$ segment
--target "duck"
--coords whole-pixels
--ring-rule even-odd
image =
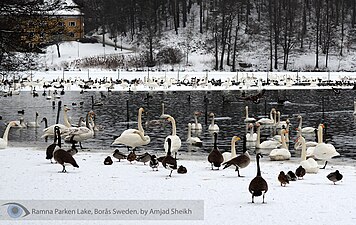
[[[210,153],[209,152],[208,158],[208,162],[211,163],[211,168],[213,171],[213,167],[217,167],[219,171],[219,169],[224,160],[224,159],[221,152],[219,150],[217,146],[217,132],[214,132],[214,146]]]
[[[257,122],[256,124],[257,130],[257,138],[255,147],[258,149],[273,149],[277,148],[281,146],[281,143],[275,140],[266,140],[261,143],[260,140],[260,130],[261,126],[260,123]]]
[[[186,174],[187,172],[186,166],[185,168],[183,165],[180,165],[177,170],[177,173],[182,174]]]
[[[158,159],[157,159],[156,155],[151,155],[151,159],[150,160],[149,165],[153,170],[154,172],[155,170],[158,171],[159,163]]]
[[[86,125],[85,127],[79,126],[81,127],[71,127],[69,128],[70,132],[64,139],[66,139],[64,140],[71,143],[75,142],[79,142],[80,148],[83,149],[82,142],[86,140],[90,139],[94,137],[94,131],[92,127],[90,126],[89,121],[89,117],[90,117],[94,114],[91,111],[87,113],[86,118]]]
[[[145,154],[139,155],[136,157],[136,161],[141,162],[145,163],[144,164],[145,166],[147,161],[148,163],[151,159],[151,155],[147,152],[143,153]]]
[[[331,144],[327,144],[323,142],[322,143],[318,143],[315,147],[313,153],[314,157],[321,160],[325,160],[325,164],[324,165],[321,169],[325,169],[325,168],[327,164],[328,160],[336,156],[337,156],[341,155],[336,151],[335,147]],[[323,140],[323,132],[324,124],[320,124],[318,128],[318,137],[320,137],[320,140]]]
[[[77,163],[71,154],[61,148],[61,138],[60,131],[57,126],[57,133],[58,143],[56,147],[53,152],[53,157],[56,162],[62,165],[63,168],[61,172],[64,173],[66,173],[67,172],[65,166],[65,164],[70,164],[74,167],[79,168],[78,164]]]
[[[28,122],[26,125],[28,128],[36,128],[40,127],[40,124],[38,122],[39,113],[37,111],[35,114],[35,121]]]
[[[170,138],[167,138],[166,142],[167,142],[168,149],[167,154],[162,161],[162,163],[163,167],[169,170],[170,170],[170,172],[169,176],[170,178],[173,171],[173,170],[177,170],[177,160],[171,156],[171,147],[172,143]]]
[[[338,181],[342,180],[343,176],[339,171],[339,170],[334,171],[336,172],[332,172],[327,175],[327,178],[334,183],[334,186]]]
[[[202,115],[200,114],[202,113],[197,111],[195,112],[194,113],[194,123],[192,123],[192,125],[191,129],[194,130],[202,130],[202,126],[201,123],[198,122],[198,116]]]
[[[199,137],[192,137],[191,132],[192,128],[192,124],[190,123],[188,123],[188,136],[186,142],[191,145],[199,147],[203,147],[202,146],[203,143]]]
[[[301,165],[296,169],[295,173],[298,179],[303,179],[304,175],[305,177],[306,171]]]
[[[170,148],[171,153],[175,155],[176,158],[176,156],[178,151],[181,147],[181,140],[177,134],[176,133],[176,124],[175,119],[171,116],[169,116],[165,119],[168,120],[170,123],[171,121],[172,129],[172,134],[167,136],[165,139],[164,146],[165,151],[167,154],[168,150],[168,144],[167,140],[170,139],[171,145],[171,150]]]
[[[119,163],[121,159],[126,159],[127,157],[128,156],[123,153],[119,151],[121,150],[118,149],[115,149],[113,155],[113,157],[119,160]]]
[[[214,113],[211,112],[209,115],[211,118],[212,116],[211,124],[209,126],[208,130],[211,132],[217,132],[219,131],[219,127],[218,125],[214,123],[215,117]]]
[[[249,123],[254,122],[257,120],[255,118],[249,117],[248,108],[248,106],[245,106],[245,116],[246,116],[244,120],[245,123]]]
[[[238,173],[238,177],[241,177],[239,170],[239,169],[244,168],[246,168],[250,163],[250,156],[247,150],[246,145],[246,138],[244,138],[243,141],[243,153],[240,155],[235,157],[224,163],[222,164],[225,165],[223,169],[227,168],[232,165],[234,165],[236,168],[235,172],[236,170]]]
[[[256,177],[252,179],[249,185],[249,191],[252,195],[252,203],[254,203],[254,197],[257,196],[263,196],[263,203],[265,203],[264,198],[265,200],[265,194],[268,190],[268,185],[266,181],[261,175],[261,173],[259,161],[260,158],[263,157],[261,153],[257,153],[256,156],[257,169],[257,173]]]
[[[241,140],[240,137],[236,136],[233,136],[231,140],[231,152],[226,152],[222,153],[224,159],[223,163],[227,162],[228,161],[231,159],[236,157],[236,147],[235,149],[236,143],[237,141]]]
[[[292,170],[288,171],[286,175],[289,181],[296,181],[297,179],[297,178],[296,174],[292,171],[290,171]]]
[[[16,126],[16,122],[14,121],[10,121],[12,122],[9,122],[5,129],[4,134],[3,132],[3,136],[4,137],[0,138],[0,149],[4,149],[7,148],[8,144],[8,135],[11,127],[15,127]]]
[[[278,179],[281,184],[282,187],[282,184],[285,188],[286,184],[289,184],[289,181],[287,175],[283,172],[285,171],[280,171],[279,176],[278,174]]]
[[[319,166],[317,162],[312,158],[308,158],[307,160],[306,154],[307,156],[306,148],[306,144],[305,139],[303,136],[299,136],[296,143],[297,145],[301,145],[301,159],[300,166],[302,166],[305,170],[306,173],[314,173],[314,174],[318,173],[319,169]]]
[[[276,112],[275,108],[272,108],[270,112],[270,118],[262,118],[257,121],[259,124],[268,125],[272,125],[275,123],[276,119],[275,116],[276,118]]]
[[[298,127],[303,135],[303,133],[306,134],[304,133],[310,134],[314,133],[314,132],[316,128],[312,127],[303,127],[302,129],[302,117],[303,116],[299,115],[296,117],[300,120],[299,121]]]
[[[272,161],[279,161],[288,160],[291,158],[291,154],[286,144],[285,135],[288,132],[284,129],[282,129],[281,134],[282,144],[281,148],[277,148],[273,149],[270,153],[269,156]]]
[[[252,142],[256,142],[257,140],[257,133],[254,133],[254,127],[253,123],[249,123],[248,126],[250,132],[245,135],[246,137],[246,141]]]
[[[113,163],[113,162],[110,156],[107,156],[104,161],[104,165],[112,165]]]
[[[134,149],[128,154],[127,159],[131,164],[133,160],[134,161],[135,161],[137,156],[135,152],[135,149]]]
[[[141,117],[144,110],[141,106],[138,111],[138,129],[128,129],[122,132],[120,136],[113,141],[112,145],[122,144],[132,148],[132,149],[149,144],[150,142],[150,137],[147,135],[145,135],[142,125],[142,121]]]

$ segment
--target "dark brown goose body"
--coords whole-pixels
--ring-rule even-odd
[[[218,133],[214,132],[214,146],[211,152],[209,153],[208,158],[208,162],[211,163],[211,168],[213,171],[213,167],[217,167],[219,169],[224,160],[224,159],[222,154],[217,147],[217,134]]]
[[[263,156],[261,155],[263,154],[259,153],[256,155],[257,169],[257,174],[255,178],[251,181],[249,187],[249,191],[252,195],[252,203],[254,203],[254,197],[263,195],[263,204],[264,202],[265,194],[268,190],[268,185],[264,178],[262,178],[260,168],[259,162],[259,158]]]
[[[149,165],[153,170],[157,170],[158,171],[159,162],[157,158],[156,159],[156,155],[151,155],[151,157]]]

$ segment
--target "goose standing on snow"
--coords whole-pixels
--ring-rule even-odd
[[[231,140],[231,152],[226,152],[222,153],[224,160],[223,162],[226,162],[230,160],[231,159],[236,157],[236,150],[235,145],[236,147],[236,142],[240,140],[241,139],[237,136],[233,136]]]
[[[0,149],[4,149],[7,148],[8,144],[8,135],[11,127],[17,126],[16,125],[15,121],[11,121],[6,127],[5,132],[4,130],[3,136],[4,137],[0,138]]]
[[[163,158],[162,163],[162,164],[166,169],[170,170],[170,172],[169,176],[170,178],[173,171],[173,170],[177,170],[177,163],[176,159],[171,156],[171,139],[169,138],[166,139],[168,149],[167,151],[167,155]]]
[[[191,123],[188,123],[188,136],[186,141],[188,144],[193,145],[198,147],[202,147],[202,143],[203,144],[200,138],[198,137],[192,137],[191,133],[191,129],[192,125]]]
[[[36,128],[40,127],[40,125],[38,121],[38,120],[39,115],[37,111],[35,114],[35,121],[32,121],[27,123],[27,127],[32,128]]]
[[[212,171],[214,166],[218,168],[219,169],[224,160],[224,159],[221,152],[219,150],[217,146],[217,132],[214,132],[214,146],[211,152],[209,153],[208,158],[208,162],[211,163],[211,167]]]
[[[282,129],[281,134],[282,144],[281,148],[277,148],[272,150],[269,155],[270,159],[274,161],[279,161],[288,160],[291,158],[291,154],[286,144],[285,135],[288,132],[284,129]]]
[[[313,153],[315,158],[322,160],[325,160],[325,164],[324,165],[321,169],[325,169],[326,166],[328,161],[326,161],[336,156],[337,156],[341,155],[336,151],[335,147],[331,144],[327,144],[323,142],[321,143],[319,143],[315,146],[314,151]],[[319,136],[322,141],[323,139],[323,131],[324,125],[322,124],[320,124],[318,128],[318,138]]]
[[[172,134],[167,136],[165,139],[164,148],[166,153],[168,152],[168,148],[169,148],[167,140],[170,139],[171,145],[171,150],[170,148],[171,153],[175,155],[176,158],[177,153],[181,146],[181,140],[177,134],[176,133],[176,124],[175,119],[171,116],[169,116],[165,119],[171,122],[172,128]]]
[[[211,112],[209,115],[211,118],[212,116],[211,124],[209,126],[208,130],[211,132],[217,132],[219,131],[219,127],[216,123],[215,125],[214,119],[215,121],[215,117],[214,113]]]
[[[255,118],[249,117],[248,106],[245,106],[245,117],[244,122],[247,123],[255,122],[257,120]]]
[[[243,141],[243,153],[240,155],[235,157],[224,163],[222,164],[225,165],[223,169],[227,168],[232,165],[236,167],[236,171],[238,172],[238,176],[241,177],[240,174],[239,169],[247,167],[250,163],[250,156],[247,150],[246,145],[246,138],[244,138]]]
[[[142,125],[142,120],[141,118],[144,111],[143,107],[142,109],[141,107],[138,112],[138,129],[128,129],[123,132],[122,133],[119,137],[115,139],[112,145],[121,144],[125,145],[134,149],[137,147],[149,144],[150,142],[150,137],[146,135],[144,135],[144,131]]]
[[[299,136],[297,140],[297,145],[301,145],[302,146],[301,155],[301,160],[300,165],[304,168],[306,173],[318,173],[319,169],[318,163],[312,158],[310,158],[306,159],[306,144],[305,140],[303,136]]]
[[[259,160],[262,155],[261,153],[257,153],[256,156],[257,169],[257,173],[256,177],[252,179],[249,185],[249,191],[252,195],[252,203],[254,203],[254,197],[263,195],[263,204],[264,202],[265,194],[268,190],[268,185],[264,178],[261,176],[261,172],[260,167]]]

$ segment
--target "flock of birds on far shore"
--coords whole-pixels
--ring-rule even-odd
[[[252,195],[252,203],[255,196],[263,196],[263,203],[265,194],[268,190],[268,183],[261,175],[260,160],[263,156],[262,152],[269,151],[269,158],[273,161],[289,160],[291,156],[288,148],[290,123],[288,119],[284,121],[280,121],[280,112],[272,108],[269,117],[257,120],[248,116],[248,105],[245,110],[246,135],[242,136],[243,144],[242,154],[237,155],[235,146],[240,137],[233,136],[231,140],[231,152],[221,152],[218,147],[218,133],[220,129],[214,120],[214,113],[210,113],[211,123],[208,128],[209,132],[213,135],[214,145],[208,156],[208,161],[211,165],[212,170],[216,169],[234,167],[239,177],[241,177],[240,170],[249,166],[251,158],[247,149],[247,144],[256,148],[257,175],[251,181],[248,189]],[[138,109],[138,129],[128,129],[124,131],[113,141],[112,145],[124,145],[132,149],[128,155],[116,149],[112,156],[120,161],[125,159],[130,162],[136,161],[148,164],[154,170],[158,170],[160,164],[170,172],[168,177],[171,177],[173,171],[183,174],[187,173],[187,168],[182,165],[178,166],[176,157],[182,142],[176,131],[176,120],[170,115],[164,113],[164,106],[162,102],[162,113],[159,120],[145,122],[149,123],[160,123],[164,121],[170,122],[172,129],[172,133],[166,137],[164,143],[165,155],[158,157],[147,152],[136,156],[135,149],[149,144],[151,140],[144,130],[142,124],[143,107]],[[62,165],[62,172],[66,172],[66,165],[70,164],[74,167],[80,168],[73,156],[78,152],[76,145],[82,147],[81,143],[94,137],[94,132],[99,128],[95,123],[95,112],[89,111],[86,115],[86,120],[82,116],[76,126],[71,124],[67,114],[70,108],[64,105],[64,124],[54,124],[47,127],[43,130],[42,138],[53,137],[53,143],[46,148],[46,159],[50,160],[54,159],[58,164]],[[291,181],[302,179],[306,173],[318,173],[320,168],[315,159],[324,160],[325,164],[321,169],[325,168],[329,160],[340,155],[332,144],[323,143],[323,131],[324,125],[320,124],[318,128],[308,127],[302,127],[302,117],[298,116],[299,122],[297,139],[294,148],[301,151],[301,159],[300,164],[295,171],[279,172],[278,181],[284,186]],[[39,127],[38,119],[39,115],[36,111],[36,122],[13,121],[9,122],[0,141],[0,149],[6,148],[8,143],[8,135],[11,127]],[[188,137],[186,143],[200,147],[204,143],[197,137],[192,137],[191,130],[201,130],[202,126],[198,121],[201,112],[194,112],[194,123],[188,123]],[[261,142],[260,137],[260,130],[264,127],[274,127],[281,132],[272,138]],[[326,177],[335,184],[343,178],[342,174],[337,170]],[[316,135],[318,142],[306,141],[304,136]],[[104,165],[112,165],[113,161],[110,155],[104,159]],[[71,143],[71,149],[62,149],[62,137],[66,143]],[[17,113],[24,114],[23,110]]]

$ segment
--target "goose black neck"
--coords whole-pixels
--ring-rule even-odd
[[[260,166],[259,161],[259,159],[261,155],[259,152],[256,156],[257,166],[257,176],[261,176]]]
[[[246,136],[244,136],[243,139],[243,152],[244,154],[247,150],[246,143]]]
[[[89,128],[90,128],[89,123],[89,113],[87,113],[86,118],[86,127]]]
[[[45,128],[49,127],[48,126],[48,122],[46,117],[44,117],[43,120],[45,124]]]
[[[57,134],[57,143],[58,141],[57,145],[61,148],[61,136],[60,129],[58,126],[56,130]]]
[[[171,140],[169,137],[167,140],[168,148],[167,155],[171,155]]]
[[[217,149],[217,132],[214,132],[214,149]]]

